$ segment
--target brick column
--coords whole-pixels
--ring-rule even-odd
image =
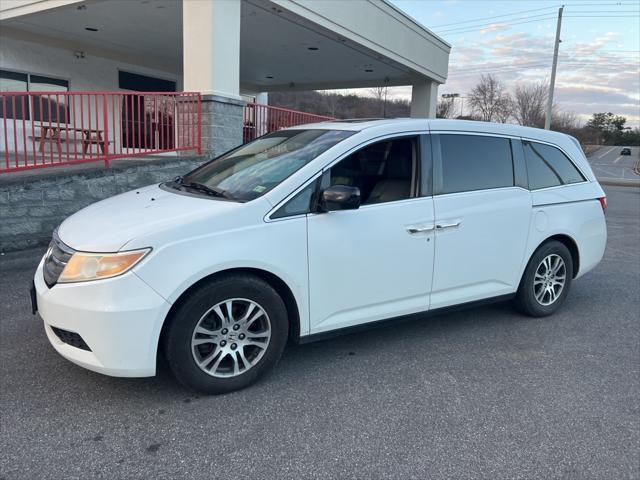
[[[202,153],[211,157],[219,155],[241,144],[243,137],[243,110],[245,103],[244,101],[216,95],[203,95],[201,101],[201,123]]]

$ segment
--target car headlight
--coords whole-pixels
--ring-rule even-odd
[[[58,283],[66,283],[87,281],[114,277],[125,273],[138,263],[145,256],[151,251],[150,247],[145,249],[135,250],[116,253],[92,253],[78,252],[74,253],[67,263],[59,277]]]

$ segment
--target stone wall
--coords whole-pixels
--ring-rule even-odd
[[[217,156],[241,144],[243,140],[243,118],[245,101],[237,100],[216,95],[202,95],[201,102],[201,140],[202,151],[212,156]]]
[[[204,157],[159,157],[149,160],[124,160],[113,162],[111,168],[105,169],[101,164],[97,165],[77,167],[59,167],[43,170],[0,175],[0,252],[4,252],[46,245],[50,240],[52,232],[65,218],[84,207],[99,200],[143,186],[161,182],[186,173],[204,161]]]

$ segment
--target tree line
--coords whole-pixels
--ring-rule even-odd
[[[437,117],[520,124],[519,125],[543,128],[545,122],[548,93],[548,84],[540,82],[518,84],[511,91],[494,75],[482,75],[466,98],[466,114],[462,116],[455,97],[443,98],[437,105]],[[270,92],[268,101],[271,105],[339,118],[387,118],[408,117],[410,113],[410,105],[407,100],[397,99],[387,100],[388,87],[370,88],[371,96],[345,95],[333,92],[306,91],[300,92]],[[630,145],[640,145],[640,128],[632,129],[626,126],[626,117],[607,112],[595,113],[583,126],[574,112],[563,111],[554,103],[552,110],[551,129],[572,135],[583,144]]]

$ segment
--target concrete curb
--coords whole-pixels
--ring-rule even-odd
[[[640,188],[640,179],[636,180],[637,179],[629,179],[607,178],[597,178],[598,182],[602,185],[615,186],[629,187],[633,187]]]

